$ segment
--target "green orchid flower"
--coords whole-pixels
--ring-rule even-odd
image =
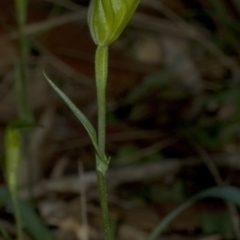
[[[139,0],[91,0],[89,8],[88,17],[88,22],[91,34],[94,41],[98,46],[108,46],[117,39],[124,29],[135,11],[139,3]]]

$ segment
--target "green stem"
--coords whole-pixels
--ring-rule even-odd
[[[33,121],[33,117],[30,109],[28,103],[26,86],[26,82],[28,77],[28,45],[27,41],[28,41],[24,32],[24,25],[19,22],[18,25],[18,36],[19,40],[18,44],[19,44],[18,52],[19,54],[19,58],[17,64],[17,73],[15,87],[16,94],[17,98],[17,102],[18,106],[19,116],[23,119],[29,122]]]
[[[96,51],[95,61],[96,81],[97,91],[98,113],[98,141],[99,149],[105,157],[105,144],[106,132],[105,134],[106,128],[106,87],[108,68],[108,46],[99,47],[99,46]],[[110,235],[111,237],[110,230],[109,217],[108,208],[107,195],[105,175],[107,168],[106,163],[102,162],[104,161],[97,156],[96,157],[96,165],[98,181],[100,200],[102,219],[103,230],[104,236],[104,240],[110,240]]]
[[[105,138],[106,118],[106,84],[107,80],[108,64],[108,49],[107,45],[102,47],[98,47],[96,51],[95,61],[96,75],[97,96],[98,108],[98,141],[99,147],[103,154],[104,152],[105,154]]]
[[[14,86],[15,88],[15,93],[18,112],[19,118],[29,123],[33,123],[34,119],[32,112],[29,106],[29,103],[27,91],[28,72],[29,50],[29,46],[28,39],[24,31],[26,25],[28,2],[28,0],[15,0],[15,4],[16,16],[18,27],[18,58],[16,62],[16,77]],[[34,177],[33,165],[32,161],[32,155],[30,147],[29,149],[30,141],[30,136],[31,130],[27,129],[22,129],[22,135],[23,139],[22,154],[27,161],[27,173],[28,183],[27,181],[28,187],[29,195],[32,196],[32,185]]]
[[[101,211],[102,223],[104,238],[104,240],[110,240],[111,238],[111,234],[109,220],[109,216],[108,205],[107,196],[106,183],[105,174],[103,174],[99,171],[97,171],[98,183],[99,192],[100,202]]]

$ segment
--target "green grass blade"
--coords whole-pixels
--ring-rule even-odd
[[[86,117],[74,104],[56,85],[51,81],[45,73],[44,74],[44,75],[47,80],[52,87],[55,91],[62,99],[65,102],[75,115],[80,121],[81,122],[88,133],[97,154],[103,162],[103,163],[107,165],[108,163],[108,161],[104,154],[100,151],[99,146],[98,148],[97,134],[94,128],[90,122]]]
[[[18,200],[18,204],[20,211],[21,217],[23,224],[24,228],[26,228],[27,232],[32,236],[34,240],[54,240],[54,239],[46,225],[44,223],[38,215],[32,206],[27,202],[23,200]],[[11,196],[5,187],[1,186],[0,187],[0,207],[4,206],[11,209],[13,208],[13,202]]]
[[[151,233],[147,239],[148,240],[155,240],[160,236],[163,231],[174,218],[175,218],[182,212],[197,201],[206,198],[218,198],[223,200],[232,202],[238,206],[240,206],[240,189],[232,186],[221,186],[219,187],[215,187],[205,190],[194,196],[174,210],[167,215],[155,228]]]
[[[27,231],[34,239],[35,240],[52,240],[54,239],[49,230],[42,220],[41,219],[37,214],[33,207],[28,203],[25,201],[20,200],[19,203],[20,211],[23,222],[24,225]]]

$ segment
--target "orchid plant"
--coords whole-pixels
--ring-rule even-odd
[[[90,122],[86,117],[71,101],[45,74],[45,76],[50,84],[54,89],[70,108],[86,129],[92,141],[96,154],[96,169],[98,180],[102,218],[104,238],[104,240],[110,240],[111,236],[110,231],[107,196],[105,175],[109,164],[110,158],[107,157],[105,151],[105,140],[106,136],[105,132],[106,124],[106,89],[108,70],[108,51],[109,45],[115,41],[119,37],[134,13],[139,3],[139,0],[91,0],[88,15],[88,23],[91,35],[94,41],[97,46],[95,58],[95,73],[97,94],[98,116],[98,130],[97,132]]]

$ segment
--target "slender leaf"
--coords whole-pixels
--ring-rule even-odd
[[[218,186],[220,187],[215,187],[205,190],[194,196],[174,210],[167,215],[155,228],[152,232],[147,239],[148,240],[154,240],[158,238],[171,221],[175,218],[182,212],[197,201],[206,198],[218,198],[224,200],[229,201],[237,205],[238,206],[240,206],[240,189],[232,186]]]
[[[21,218],[24,226],[28,232],[33,238],[35,240],[52,240],[54,239],[46,225],[45,225],[32,206],[27,202],[23,200],[18,200],[18,204],[20,209]],[[0,187],[0,207],[1,207],[5,206],[12,209],[13,208],[13,204],[12,199],[10,194],[5,187],[1,186]]]
[[[54,239],[49,230],[42,220],[41,219],[36,213],[36,212],[32,206],[28,203],[25,201],[20,200],[19,203],[21,215],[21,217],[23,221],[23,223],[27,230],[30,235],[36,240],[52,240]]]
[[[56,85],[52,82],[44,72],[44,76],[55,91],[62,99],[65,102],[75,115],[80,121],[81,122],[88,133],[90,137],[94,147],[97,154],[103,162],[107,165],[108,163],[108,161],[106,157],[100,150],[98,146],[97,138],[97,134],[94,128],[90,122],[86,117],[74,104]]]

